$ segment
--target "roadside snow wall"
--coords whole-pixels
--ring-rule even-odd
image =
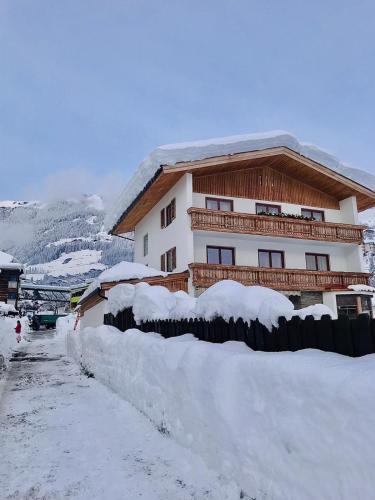
[[[13,351],[18,345],[16,339],[15,329],[18,318],[0,317],[0,370],[6,365]],[[23,337],[27,328],[27,320],[21,320],[22,326],[22,338],[21,342],[24,342]]]
[[[277,353],[253,352],[242,343],[233,342],[214,344],[198,341],[191,335],[167,339],[155,334],[129,330],[123,333],[113,327],[103,326],[68,334],[68,352],[99,380],[130,402],[153,421],[158,428],[201,456],[209,466],[230,481],[235,481],[249,498],[277,500],[334,500],[371,499],[375,490],[375,383],[375,354],[356,359],[314,350]]]

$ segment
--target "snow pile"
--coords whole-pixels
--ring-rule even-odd
[[[241,318],[248,322],[257,319],[271,331],[272,326],[277,326],[279,317],[283,316],[287,317],[291,317],[294,311],[294,307],[291,301],[282,294],[269,288],[258,286],[245,286],[240,283],[229,280],[225,280],[216,283],[205,291],[197,300],[196,312],[198,317],[201,317],[208,321],[220,316],[228,322],[231,317],[235,320]]]
[[[120,311],[133,306],[136,288],[133,284],[124,284],[119,284],[110,289],[107,294],[108,299],[106,303],[106,313],[110,313],[116,316]]]
[[[176,300],[173,294],[165,286],[139,286],[136,290],[133,306],[133,312],[136,323],[147,320],[166,319],[170,317],[170,313],[174,308],[176,304]],[[146,285],[143,282],[142,285]]]
[[[367,285],[362,284],[358,284],[356,285],[350,285],[349,284],[348,289],[355,291],[361,291],[374,293],[375,292],[375,288]]]
[[[18,318],[0,317],[0,367],[1,369],[2,361],[3,357],[6,364],[12,352],[19,344],[17,344],[16,337],[15,329]],[[27,319],[25,318],[21,320],[22,328],[21,336],[22,338],[21,343],[24,342],[24,335],[28,329],[27,324]]]
[[[170,313],[170,319],[174,319],[195,318],[196,316],[196,309],[197,299],[189,295],[183,291],[178,291],[173,293],[175,300],[175,305],[173,309]]]
[[[325,305],[321,304],[314,304],[298,310],[294,310],[292,314],[291,313],[287,319],[289,319],[293,316],[297,316],[303,319],[310,315],[314,317],[314,319],[318,320],[324,315],[328,315],[334,318],[334,315],[331,309]]]
[[[17,313],[17,311],[14,306],[13,304],[8,304],[4,302],[0,301],[0,315],[6,315],[9,313]]]
[[[243,490],[245,498],[284,500],[328,500],[371,499],[375,488],[375,434],[373,430],[375,423],[375,354],[355,359],[313,350],[279,353],[254,352],[241,343],[212,344],[196,340],[190,335],[165,340],[156,334],[145,334],[133,329],[123,333],[112,327],[85,328],[82,333],[69,335],[70,352],[88,371],[150,418],[158,428],[201,456],[209,467],[226,480],[236,482]]]
[[[82,296],[80,302],[89,295],[104,282],[119,282],[124,280],[141,279],[148,277],[161,276],[167,276],[167,273],[157,270],[139,263],[125,261],[123,261],[101,273],[90,285]]]
[[[120,285],[116,285],[109,292],[105,310],[115,315],[126,308],[133,307],[134,319],[138,323],[150,320],[203,318],[208,321],[221,317],[228,322],[232,317],[235,321],[240,318],[249,323],[256,319],[270,330],[278,325],[278,319],[283,316],[289,319],[293,316],[304,318],[308,315],[313,315],[316,320],[326,314],[333,316],[333,312],[326,306],[319,304],[296,311],[292,302],[284,295],[274,290],[259,286],[245,286],[238,282],[230,280],[223,280],[210,287],[196,299],[181,291],[173,293],[163,286],[150,286],[145,283]]]
[[[106,219],[106,227],[111,230],[123,213],[152,178],[162,165],[172,166],[182,162],[193,161],[220,156],[268,149],[278,147],[285,147],[357,182],[375,191],[375,177],[369,173],[349,167],[341,162],[334,156],[312,145],[299,142],[297,138],[288,132],[277,130],[264,133],[260,133],[232,136],[207,140],[160,146],[142,161],[120,196]]]
[[[56,325],[56,330],[57,334],[65,335],[73,331],[74,327],[76,323],[76,318],[77,318],[75,314],[68,314],[68,315],[57,318]]]

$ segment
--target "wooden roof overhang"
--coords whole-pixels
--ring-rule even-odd
[[[122,215],[111,231],[112,234],[121,234],[133,231],[136,225],[185,173],[191,173],[195,176],[204,176],[221,172],[231,172],[253,168],[268,167],[294,178],[331,196],[337,200],[342,200],[351,196],[356,196],[359,212],[375,206],[375,192],[335,171],[328,168],[285,147],[278,147],[264,150],[216,157],[200,160],[178,163],[172,166],[161,166],[154,176],[143,190],[135,199]]]

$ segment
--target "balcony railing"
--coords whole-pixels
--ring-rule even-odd
[[[226,232],[267,236],[273,236],[313,240],[336,242],[361,244],[363,239],[363,231],[367,226],[313,221],[308,221],[276,216],[264,216],[253,214],[233,212],[227,212],[195,208],[191,208],[187,211],[191,216],[191,229],[196,230]]]
[[[275,269],[230,265],[222,265],[199,263],[194,263],[189,265],[192,272],[192,281],[194,286],[201,288],[206,288],[212,285],[218,281],[228,279],[238,281],[245,285],[259,285],[269,287],[277,290],[294,291],[323,291],[347,289],[348,285],[357,284],[368,284],[369,274],[365,273],[321,271],[317,271],[290,269]]]

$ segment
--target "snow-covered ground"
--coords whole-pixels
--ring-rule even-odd
[[[12,362],[7,374],[6,389],[0,401],[0,495],[1,499],[26,500],[58,500],[68,498],[80,500],[177,500],[236,500],[240,498],[240,492],[236,486],[223,483],[217,474],[209,470],[200,457],[178,444],[170,437],[157,430],[150,420],[132,406],[95,380],[84,375],[76,364],[65,356],[64,336],[54,337],[50,332],[30,333],[31,341],[21,348],[17,360]]]
[[[155,334],[129,330],[123,333],[113,327],[103,326],[96,328],[85,328],[82,333],[68,334],[68,346],[70,354],[98,379],[131,403],[179,443],[200,455],[211,470],[215,470],[228,484],[236,483],[248,497],[260,500],[372,500],[375,489],[375,384],[375,354],[355,359],[317,350],[277,353],[254,352],[238,341],[216,344],[199,341],[190,335],[167,339]]]

